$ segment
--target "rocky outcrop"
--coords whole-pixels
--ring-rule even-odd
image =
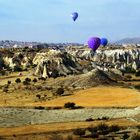
[[[19,53],[15,53],[17,54],[14,54],[14,56],[9,57],[11,56],[6,55],[2,57],[1,56],[1,61],[4,63],[5,67],[4,66],[2,67],[6,68],[4,67],[11,69],[12,70],[14,71],[16,67],[17,68],[21,68],[19,69],[23,70],[30,66],[32,62],[31,63],[29,56],[28,58],[25,54]]]
[[[140,68],[140,50],[139,48],[135,48],[129,47],[131,48],[124,48],[110,49],[112,48],[104,49],[106,48],[98,49],[94,54],[90,49],[86,48],[82,48],[74,50],[73,48],[68,48],[67,51],[74,56],[79,58],[82,59],[87,59],[92,62],[97,62],[95,63],[103,69],[106,68],[113,68],[121,70],[125,70],[124,71],[129,67],[130,69],[137,70]]]
[[[33,60],[33,64],[38,66],[37,67],[35,73],[35,75],[40,75],[40,76],[45,78],[48,77],[52,77],[65,76],[71,74],[76,74],[81,73],[82,68],[75,57],[65,52],[61,52],[60,50],[49,50],[48,52],[42,53],[37,53]]]

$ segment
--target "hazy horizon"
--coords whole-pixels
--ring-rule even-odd
[[[140,22],[140,13],[139,9],[140,5],[140,0],[120,0],[122,1],[114,0],[89,0],[81,2],[81,0],[73,1],[67,0],[27,0],[29,1],[21,0],[0,0],[0,15],[1,19],[0,26],[0,40],[7,40],[30,41],[41,42],[60,43],[71,42],[86,43],[87,39],[92,36],[107,37],[111,42],[125,38],[140,37],[140,33],[138,29]],[[76,22],[73,22],[70,16],[70,14],[75,11],[79,12],[79,17]]]

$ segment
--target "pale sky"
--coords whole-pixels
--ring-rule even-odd
[[[0,0],[0,40],[8,40],[31,41],[54,42],[54,43],[63,42],[72,42],[85,43],[88,39],[88,38],[93,36],[104,37],[108,38],[108,40],[113,41],[128,37],[140,37],[140,28],[139,30],[140,24],[140,0]],[[74,22],[71,17],[71,13],[75,11],[79,13],[79,18]]]

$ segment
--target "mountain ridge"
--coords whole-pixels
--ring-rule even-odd
[[[136,37],[132,38],[126,38],[116,41],[115,44],[140,44],[140,37]]]

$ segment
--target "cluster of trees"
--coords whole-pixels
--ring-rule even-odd
[[[29,85],[31,82],[31,79],[29,78],[25,78],[25,80],[23,82],[24,85]],[[21,79],[19,78],[18,78],[14,81],[18,84],[19,83],[21,83]],[[33,83],[34,81],[34,85],[37,81],[37,80],[35,77],[32,81]]]
[[[30,78],[25,78],[24,82],[23,80],[23,85],[29,85],[31,82],[31,80],[34,84],[38,81],[35,77],[32,81]],[[9,86],[10,86],[12,82],[8,80],[6,85],[4,86],[3,91],[4,92],[6,92],[6,94],[9,90]],[[18,78],[14,81],[18,84],[22,82],[20,78]]]
[[[74,135],[77,135],[81,137],[85,137],[87,136],[86,133],[88,130],[88,137],[94,138],[95,139],[99,139],[100,136],[103,136],[103,138],[101,139],[108,140],[107,134],[108,135],[110,133],[115,133],[123,129],[123,128],[117,125],[113,125],[109,126],[108,125],[104,123],[100,123],[100,124],[94,127],[92,126],[89,127],[84,129],[82,128],[75,129],[73,132]],[[127,140],[129,138],[131,140],[140,140],[140,134],[137,133],[132,135],[132,134],[125,133],[122,135],[122,139],[125,140]],[[114,135],[112,135],[112,140],[114,140]],[[89,134],[90,131],[90,136]]]
[[[105,139],[107,139],[107,137],[105,137],[105,135],[109,134],[111,132],[116,132],[120,130],[121,128],[117,125],[108,126],[107,124],[102,123],[96,126],[95,127],[91,126],[85,129],[79,128],[74,130],[73,133],[75,135],[77,135],[81,137],[86,136],[86,131],[90,132],[90,135],[87,137],[95,138],[99,138],[100,135],[104,135],[104,140]]]

